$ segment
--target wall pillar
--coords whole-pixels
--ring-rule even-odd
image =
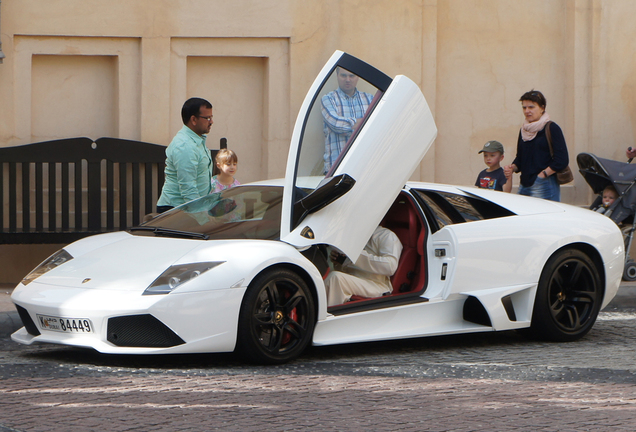
[[[565,107],[566,119],[563,128],[568,146],[570,161],[570,167],[577,172],[576,152],[589,152],[593,151],[590,140],[593,127],[591,116],[593,97],[591,90],[593,69],[593,37],[594,29],[592,0],[568,0],[566,4],[565,61]],[[592,192],[582,177],[577,175],[574,182],[561,187],[562,201],[573,203],[589,203],[592,199]]]
[[[171,37],[143,37],[141,43],[141,140],[147,142],[168,145],[171,139],[170,128],[171,119],[170,114],[170,52]]]

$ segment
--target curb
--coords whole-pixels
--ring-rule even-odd
[[[7,337],[9,336],[23,326],[21,320],[17,311],[13,312],[0,312],[0,337]]]
[[[613,309],[617,309],[636,308],[636,282],[627,282],[623,281],[616,295],[612,300],[603,310],[608,311]]]

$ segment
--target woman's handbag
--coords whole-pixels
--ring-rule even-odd
[[[564,170],[561,171],[556,173],[558,185],[569,183],[574,180],[573,179],[573,174],[568,165]]]
[[[569,183],[573,180],[573,174],[569,166],[565,166],[567,167],[561,171],[556,172],[557,182],[560,185],[564,184]],[[547,122],[545,127],[546,135],[547,140],[549,145],[551,157],[553,157],[553,150],[551,137],[550,126],[552,121]]]

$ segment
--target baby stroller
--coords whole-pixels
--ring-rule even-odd
[[[576,157],[580,172],[597,197],[589,209],[596,209],[601,206],[602,194],[606,186],[613,185],[619,196],[607,209],[604,214],[609,217],[621,227],[625,240],[625,254],[626,258],[623,276],[623,280],[632,281],[636,280],[636,263],[630,257],[630,250],[636,226],[636,189],[634,185],[636,181],[636,164],[604,159],[588,153],[581,153]]]

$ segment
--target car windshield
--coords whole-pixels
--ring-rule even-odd
[[[209,240],[228,239],[260,239],[271,240],[280,238],[280,228],[281,206],[283,191],[282,187],[272,186],[254,186],[246,185],[232,188],[191,201],[161,215],[141,225],[145,229],[135,229],[131,232],[136,235],[158,235],[171,236],[171,229],[177,236],[181,236],[185,233],[206,235]],[[152,227],[158,228],[152,231]]]

